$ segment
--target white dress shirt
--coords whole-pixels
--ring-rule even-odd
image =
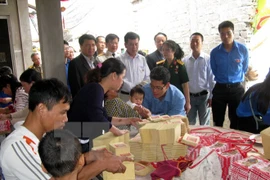
[[[103,55],[99,55],[98,54],[97,59],[99,62],[103,62],[109,58],[116,57],[117,55],[116,51],[115,54],[114,52],[115,56],[113,56],[113,53],[107,50],[106,53],[102,54]]]
[[[126,74],[124,78],[124,83],[122,89],[122,91],[129,93],[132,88],[139,84],[143,82],[145,82],[149,83],[150,81],[150,71],[146,61],[145,57],[137,53],[135,57],[134,58],[130,56],[126,51],[125,53],[124,53],[117,57],[117,59],[121,60],[125,65],[126,67]]]
[[[94,69],[95,67],[94,63],[95,59],[94,57],[91,57],[91,59],[83,54],[82,54],[87,61],[88,64],[91,69]]]
[[[196,60],[191,54],[187,56],[182,60],[185,64],[189,79],[189,87],[190,93],[196,93],[200,92],[204,90],[208,90],[210,94],[209,98],[212,99],[212,91],[215,84],[214,77],[214,76],[211,69],[210,62],[210,56],[207,54],[202,52],[198,58]]]

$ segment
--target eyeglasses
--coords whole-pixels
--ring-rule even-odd
[[[155,89],[160,91],[164,89],[163,88],[167,85],[162,86],[164,87],[157,86],[153,86],[151,83],[150,85],[151,89],[155,90]]]

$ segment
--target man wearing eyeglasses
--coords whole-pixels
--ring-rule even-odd
[[[143,102],[143,106],[150,110],[154,115],[182,115],[186,115],[184,107],[185,103],[185,98],[181,91],[173,85],[170,84],[170,73],[168,69],[162,66],[157,66],[151,71],[150,76],[151,82],[143,87],[145,94]]]
[[[97,56],[97,60],[101,62],[103,62],[107,59],[112,57],[116,57],[116,52],[118,48],[119,38],[116,34],[108,34],[105,39],[106,43],[107,51],[103,54]]]
[[[234,24],[229,21],[225,21],[220,24],[218,28],[222,42],[222,43],[212,50],[210,54],[210,62],[213,73],[215,77],[216,84],[213,90],[212,107],[214,125],[223,127],[224,118],[227,105],[229,109],[230,129],[238,129],[238,118],[236,113],[236,109],[244,93],[244,88],[242,84],[244,80],[245,74],[247,72],[249,59],[248,50],[246,46],[234,40]]]

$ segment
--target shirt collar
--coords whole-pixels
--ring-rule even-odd
[[[133,59],[137,58],[139,55],[137,52],[134,58],[130,56],[128,52],[126,50],[125,52],[125,56],[127,56]]]
[[[107,56],[112,56],[113,53],[107,50],[106,55]],[[115,55],[117,54],[115,53],[114,53]]]
[[[197,59],[202,58],[204,59],[205,57],[205,53],[203,52],[202,51]],[[190,60],[195,60],[195,59],[192,54],[191,52],[188,58]]]
[[[238,43],[235,42],[237,41],[233,41],[233,44],[232,49],[236,48],[234,47],[238,48],[238,46],[239,48]],[[222,42],[219,46],[220,51],[221,49],[225,49],[224,46],[224,44]]]
[[[86,56],[82,53],[82,54],[87,61],[89,62],[94,61],[94,57],[93,56],[90,58]]]

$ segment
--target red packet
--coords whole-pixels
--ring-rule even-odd
[[[11,132],[11,125],[9,120],[3,120],[5,121],[0,121],[0,134],[6,134]]]
[[[232,163],[238,160],[244,159],[243,154],[242,156],[242,152],[241,154],[238,149],[232,149],[222,152],[218,153],[218,158],[219,158],[222,170],[222,176],[223,180],[225,180],[229,179],[229,174],[230,168]]]
[[[266,160],[255,156],[251,156],[244,159],[240,160],[239,160],[233,163],[230,170],[230,175],[231,179],[236,180],[249,179],[250,170],[254,167],[258,166],[262,166],[263,165],[267,162],[269,162]]]
[[[270,162],[269,162],[265,163],[265,164],[252,167],[250,171],[249,178],[251,180],[269,180],[270,178]]]
[[[217,136],[222,132],[214,128],[210,127],[203,127],[201,128],[192,129],[189,134],[199,136],[200,138],[200,144],[204,146],[209,146],[215,143],[216,141],[216,136]]]
[[[215,150],[217,152],[223,152],[229,150],[230,148],[229,144],[228,143],[218,142],[220,141],[217,142],[210,146],[210,148]]]
[[[200,154],[200,150],[201,148],[199,146],[197,147],[188,146],[187,157],[188,159],[194,161]]]

